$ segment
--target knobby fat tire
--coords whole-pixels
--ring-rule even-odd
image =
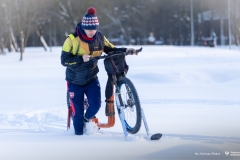
[[[118,86],[121,92],[122,87],[126,87],[122,85],[127,85],[129,88],[131,92],[135,102],[136,116],[135,114],[136,118],[136,124],[134,126],[130,126],[127,121],[127,119],[125,119],[126,128],[129,133],[133,134],[137,133],[140,129],[142,120],[141,107],[141,106],[138,94],[134,85],[131,81],[131,80],[125,77],[123,78],[121,78],[118,82]],[[124,97],[121,98],[124,99]]]

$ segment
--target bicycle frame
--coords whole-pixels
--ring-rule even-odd
[[[117,109],[119,109],[120,113],[119,112],[120,118],[121,119],[123,118],[124,121],[124,116],[123,111],[124,107],[120,91],[117,85],[117,83],[118,79],[116,75],[112,75],[113,80],[113,84],[115,87],[115,93],[114,93],[116,101]],[[100,123],[98,120],[98,118],[93,118],[92,121],[94,121],[100,129],[101,128],[110,128],[114,126],[115,124],[115,114],[110,114],[112,115],[108,116],[108,122],[106,123]],[[126,127],[123,128],[125,128],[123,132],[127,134]],[[114,99],[113,97],[110,98]],[[114,112],[113,110],[112,112]]]
[[[124,107],[120,91],[117,85],[117,82],[123,75],[125,78],[126,74],[124,73],[122,73],[122,75],[117,77],[117,75],[112,75],[113,81],[113,83],[115,87],[115,94],[117,109],[119,109],[120,112],[119,115],[121,117],[119,118],[124,120],[124,116],[123,111]],[[115,114],[111,114],[113,115],[108,116],[108,122],[106,123],[100,123],[98,120],[98,118],[93,118],[92,121],[94,121],[100,129],[101,128],[110,128],[114,126],[115,124]],[[119,53],[111,54],[111,53],[107,55],[96,57],[91,58],[94,59],[98,59],[96,60],[103,59],[119,55],[130,55],[134,53],[130,52],[121,52]],[[126,126],[123,126],[123,127],[125,136],[127,136]],[[142,48],[139,49],[135,51],[137,52],[137,53],[142,51]],[[126,124],[122,122],[122,120],[121,121],[122,123],[122,125],[125,125]],[[114,99],[114,97],[109,98],[112,99]],[[113,111],[114,113],[114,110]]]

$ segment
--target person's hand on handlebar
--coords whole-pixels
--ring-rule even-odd
[[[135,49],[131,48],[127,48],[126,51],[127,52],[131,53],[135,55],[139,55],[138,54]]]
[[[82,57],[84,62],[88,62],[89,61],[91,56],[87,54],[84,54]]]

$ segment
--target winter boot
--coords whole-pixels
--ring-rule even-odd
[[[84,134],[89,135],[91,135],[97,132],[99,129],[97,125],[93,119],[97,118],[94,116],[93,118],[89,120],[84,117],[84,125],[83,130]]]

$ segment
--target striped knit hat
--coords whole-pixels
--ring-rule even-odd
[[[97,16],[95,15],[96,13],[96,9],[92,7],[90,7],[89,9],[88,7],[87,14],[86,13],[82,20],[82,29],[87,30],[97,30],[99,26],[99,24]]]

